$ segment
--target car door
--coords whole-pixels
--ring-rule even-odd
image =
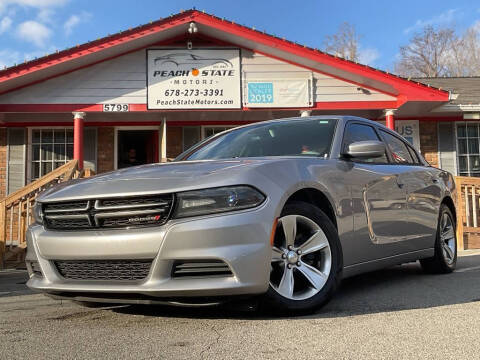
[[[435,239],[441,191],[437,183],[439,180],[436,174],[438,170],[424,166],[415,150],[405,141],[392,133],[381,130],[379,131],[386,144],[391,155],[392,160],[398,164],[397,167],[404,169],[401,177],[401,181],[407,192],[407,218],[408,220],[407,233],[401,244],[403,252],[408,252],[415,251],[432,247]]]
[[[382,157],[369,159],[347,159],[349,166],[345,177],[351,188],[352,207],[354,222],[354,235],[351,239],[352,243],[344,247],[345,257],[353,263],[373,260],[398,254],[403,251],[399,244],[408,235],[407,206],[407,193],[403,182],[403,168],[392,164],[386,154]],[[374,127],[365,123],[351,122],[346,125],[342,147],[344,153],[350,143],[358,141],[373,140],[382,141]]]
[[[407,146],[412,156],[414,163],[411,168],[407,186],[407,205],[409,217],[409,228],[411,232],[412,240],[417,239],[411,243],[413,249],[421,249],[430,248],[434,246],[436,235],[440,204],[442,199],[442,190],[440,184],[442,181],[440,178],[442,172],[435,168],[426,165],[417,151],[407,143]]]

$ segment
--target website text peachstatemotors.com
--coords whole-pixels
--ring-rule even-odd
[[[234,104],[234,100],[220,99],[170,99],[166,100],[162,99],[158,99],[156,102],[157,105],[167,106],[180,105],[230,105]]]

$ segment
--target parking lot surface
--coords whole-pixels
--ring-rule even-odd
[[[29,291],[24,284],[27,278],[25,271],[12,270],[0,272],[0,359],[43,359],[50,358],[95,359],[99,358],[114,359],[128,358],[145,359],[371,359],[478,359],[480,351],[480,252],[466,252],[459,258],[458,271],[448,275],[425,275],[417,262],[347,279],[334,299],[325,307],[313,315],[293,317],[235,310],[228,308],[179,308],[159,306],[109,306],[98,308],[86,308],[69,301],[57,301]]]

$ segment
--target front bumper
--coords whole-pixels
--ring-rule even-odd
[[[271,253],[269,241],[274,215],[265,204],[257,209],[214,216],[171,221],[160,227],[102,231],[50,231],[39,225],[31,226],[27,233],[27,267],[30,273],[30,278],[27,284],[30,288],[58,298],[69,298],[86,301],[103,301],[123,303],[151,303],[169,301],[180,298],[209,297],[258,294],[266,292],[268,288]],[[53,262],[59,260],[137,260],[139,259],[152,259],[152,264],[148,276],[141,280],[76,280],[63,278]],[[177,278],[172,277],[172,268],[175,261],[221,260],[229,266],[233,276],[208,276]],[[32,264],[41,271],[33,271]]]

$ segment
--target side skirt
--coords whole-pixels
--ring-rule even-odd
[[[359,274],[377,270],[387,267],[409,262],[415,261],[420,259],[432,257],[434,254],[434,248],[427,249],[411,252],[371,261],[360,263],[355,264],[344,267],[343,272],[343,278],[354,276]]]

